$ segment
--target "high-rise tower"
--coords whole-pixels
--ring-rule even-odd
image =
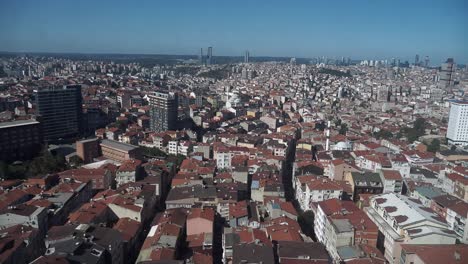
[[[66,85],[64,86],[44,87],[38,89],[36,96],[36,101],[40,118],[42,124],[44,139],[48,142],[55,142],[68,139],[74,139],[79,136],[81,131],[82,117],[82,104],[81,85]]]
[[[152,131],[161,132],[169,130],[175,130],[177,126],[178,110],[178,97],[177,93],[160,91],[153,94],[149,95],[150,115],[150,127]]]
[[[249,51],[246,50],[245,52],[244,59],[244,63],[249,63],[249,58],[250,60],[249,55]]]
[[[452,86],[454,82],[454,73],[456,65],[454,62],[453,58],[448,58],[446,62],[441,65],[441,69],[439,73],[439,81],[442,88],[446,88]]]
[[[204,63],[204,61],[203,48],[200,48],[199,63],[201,65],[205,64]]]
[[[212,58],[212,47],[208,47],[207,55],[207,59],[206,61],[207,65],[211,65],[213,63]]]

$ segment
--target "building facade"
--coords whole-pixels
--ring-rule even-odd
[[[43,140],[41,125],[37,120],[20,120],[18,121],[6,122],[0,123],[0,160],[6,161],[25,160],[33,158],[40,151]]]
[[[450,107],[449,120],[447,132],[447,137],[449,144],[460,145],[464,146],[468,145],[468,102],[456,101],[452,101]]]
[[[93,161],[93,159],[99,156],[99,139],[97,138],[93,138],[91,139],[81,140],[76,142],[76,152],[78,156],[82,159],[84,163],[89,163]]]
[[[119,162],[123,162],[130,159],[140,159],[141,157],[140,149],[136,146],[112,140],[105,139],[100,143],[102,154],[105,158],[111,159]]]
[[[65,139],[71,139],[75,138],[80,134],[82,119],[82,106],[81,85],[66,85],[58,87],[56,86],[39,88],[36,95],[36,100],[41,123],[42,123],[44,138],[48,142],[56,142]]]
[[[150,128],[152,131],[161,132],[169,130],[175,130],[177,125],[178,113],[178,96],[176,93],[164,92],[157,92],[149,96],[149,105],[151,106],[150,113]]]

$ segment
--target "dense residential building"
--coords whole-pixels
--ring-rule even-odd
[[[400,245],[405,243],[416,244],[455,244],[457,236],[449,227],[444,219],[438,215],[431,209],[423,206],[420,201],[393,193],[389,193],[375,196],[371,198],[370,207],[365,208],[367,214],[374,223],[378,226],[379,234],[382,238],[378,241],[377,246],[384,254],[386,260],[392,263],[398,263],[401,254],[400,249]]]
[[[0,160],[7,161],[27,160],[32,158],[40,152],[43,141],[43,137],[41,125],[38,121],[32,120],[17,120],[19,121],[4,122],[0,123]]]
[[[355,201],[359,200],[361,194],[378,194],[382,193],[384,189],[383,185],[382,180],[379,175],[379,173],[365,172],[348,172],[345,176],[345,180],[348,181],[352,188],[354,202]]]
[[[61,140],[74,139],[80,135],[82,124],[82,104],[81,85],[66,85],[64,86],[57,86],[43,87],[38,89],[36,95],[36,100],[38,113],[43,130],[44,138],[47,142],[56,142]]]
[[[366,214],[350,201],[341,201],[337,199],[331,199],[317,203],[315,208],[314,229],[318,241],[324,244],[331,256],[333,260],[338,261],[340,258],[338,251],[342,247],[358,245],[367,245],[375,247],[377,245],[378,231],[377,227]]]
[[[399,193],[401,194],[403,186],[403,179],[399,171],[393,170],[380,170],[379,173],[383,186],[383,192],[385,193],[390,192]]]
[[[448,263],[465,263],[468,259],[468,245],[431,245],[429,244],[425,245],[403,244],[401,246],[401,254],[399,257],[399,264],[405,264],[418,263],[425,264]]]

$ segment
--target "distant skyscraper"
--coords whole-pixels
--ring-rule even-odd
[[[200,50],[199,60],[199,64],[202,65],[204,64],[204,60],[203,49],[202,47]]]
[[[427,56],[425,56],[425,67],[429,67],[429,57]]]
[[[163,91],[149,95],[150,115],[150,126],[151,130],[159,132],[170,130],[175,130],[177,125],[178,111],[178,97],[177,93],[167,92],[161,92]]]
[[[468,145],[468,102],[458,101],[454,101],[450,103],[449,123],[448,121],[447,137],[449,144],[461,145],[465,146]]]
[[[245,51],[244,59],[244,63],[249,63],[249,51]]]
[[[54,87],[49,87],[39,88],[36,97],[38,112],[43,128],[44,139],[48,142],[56,142],[60,139],[73,139],[79,136],[81,130],[82,116],[82,106],[81,85],[64,85],[66,86]]]
[[[212,47],[208,47],[207,58],[208,59],[206,61],[207,65],[211,65],[213,63],[212,58]]]
[[[415,63],[414,63],[417,67],[419,64],[419,56],[420,55],[416,54],[415,59]]]
[[[454,77],[454,73],[456,65],[454,62],[453,58],[448,58],[446,62],[441,65],[441,69],[439,73],[439,81],[442,88],[446,88],[453,85]]]

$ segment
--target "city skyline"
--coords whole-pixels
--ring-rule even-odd
[[[91,5],[86,2],[74,3],[64,1],[50,2],[5,2],[0,12],[0,23],[11,25],[0,30],[0,50],[10,52],[106,53],[133,54],[180,54],[191,55],[198,54],[200,47],[213,47],[213,56],[241,56],[247,48],[252,56],[293,57],[313,58],[318,56],[369,59],[399,58],[412,62],[415,55],[429,56],[432,64],[437,65],[452,56],[457,63],[464,64],[468,62],[467,34],[464,25],[468,24],[466,13],[467,7],[465,1],[451,1],[450,5],[442,1],[414,1],[407,3],[400,1],[373,3],[362,1],[323,3],[308,3],[301,1],[285,4],[274,1],[267,7],[257,3],[242,2],[235,5],[221,4],[210,1],[195,2],[155,3],[146,2],[140,6],[119,2],[101,2]],[[70,10],[83,15],[74,20],[69,18]]]

